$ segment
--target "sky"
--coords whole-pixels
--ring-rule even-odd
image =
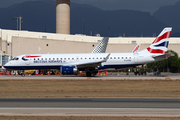
[[[179,1],[180,1],[180,0],[71,0],[71,2],[82,4],[87,4],[100,8],[104,10],[111,10],[126,9],[142,11],[148,12],[152,13],[159,9],[159,8],[163,6],[172,5]],[[31,0],[0,0],[0,8],[7,7],[13,4],[18,3],[24,2],[27,1],[33,1]],[[56,1],[54,0],[48,0],[51,1]],[[35,1],[37,0],[33,0]]]
[[[105,10],[109,10],[126,9],[135,10],[148,12],[152,13],[159,9],[160,7],[169,5],[173,5],[177,2],[180,1],[180,0],[72,0],[73,2],[78,3],[85,4],[89,4],[100,8]]]

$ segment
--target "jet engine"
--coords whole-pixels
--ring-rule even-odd
[[[78,73],[78,69],[76,67],[70,66],[63,66],[60,68],[61,74],[66,75],[77,74]]]

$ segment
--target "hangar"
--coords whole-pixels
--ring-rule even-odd
[[[44,33],[39,32],[21,31],[1,29],[0,30],[0,51],[2,51],[3,60],[4,61],[0,62],[1,66],[5,64],[5,62],[9,60],[13,57],[23,54],[38,54],[67,53],[91,53],[94,48],[102,38],[102,37],[95,36],[73,35],[66,34]],[[141,43],[141,48],[140,50],[147,48],[155,39],[154,37],[114,37],[109,39],[109,44],[108,44],[106,52],[112,53],[117,52],[131,52],[137,43]],[[180,38],[170,38],[170,44],[168,49],[171,50],[176,51],[180,57]]]

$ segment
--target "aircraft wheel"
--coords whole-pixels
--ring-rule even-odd
[[[90,72],[86,72],[86,76],[89,77],[91,77],[91,73]]]
[[[25,73],[22,73],[22,77],[25,77]]]

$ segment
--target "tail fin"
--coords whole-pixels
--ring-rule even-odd
[[[92,52],[93,53],[105,53],[106,51],[107,46],[109,39],[109,37],[104,37],[98,44]]]
[[[134,49],[133,49],[131,53],[134,53],[139,51],[141,44],[137,44]]]
[[[166,54],[169,43],[169,39],[171,34],[172,28],[164,28],[164,29],[159,35],[147,49],[150,53],[155,54]]]

